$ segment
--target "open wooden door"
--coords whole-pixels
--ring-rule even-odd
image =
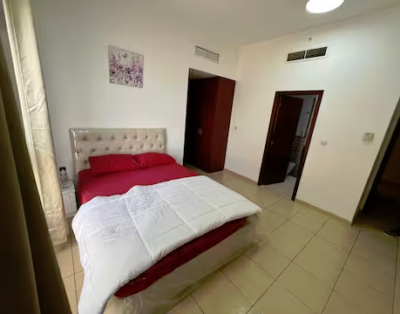
[[[271,121],[265,150],[262,165],[258,185],[264,185],[282,182],[285,180],[290,158],[292,143],[295,136],[303,104],[303,99],[283,95],[281,95],[277,106],[274,106],[271,117]]]

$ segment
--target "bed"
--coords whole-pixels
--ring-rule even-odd
[[[210,274],[242,253],[254,238],[254,223],[256,219],[254,215],[243,217],[239,216],[215,228],[209,229],[198,237],[190,237],[178,247],[169,250],[137,276],[124,281],[114,292],[115,296],[110,299],[108,307],[113,309],[113,313],[165,313],[184,298],[194,289]],[[166,129],[70,129],[78,198],[83,210],[96,203],[99,199],[109,201],[116,197],[131,193],[133,187],[161,187],[174,184],[172,182],[193,182],[196,187],[202,184],[205,179],[197,178],[197,174],[175,163],[132,171],[111,173],[103,176],[94,176],[91,172],[88,160],[90,156],[96,156],[112,154],[138,154],[151,152],[164,153],[166,149]],[[86,242],[77,240],[85,272],[85,281],[86,285],[96,286],[92,277],[86,278],[87,273],[90,269],[82,258],[88,251]],[[222,187],[217,187],[227,195],[238,198],[235,193]],[[86,309],[80,308],[80,313],[96,313],[101,311],[90,311]],[[80,226],[88,222],[79,221],[84,219],[73,219],[80,222]],[[207,186],[215,184],[206,182]],[[99,218],[94,214],[94,220]],[[80,232],[81,238],[85,236]]]

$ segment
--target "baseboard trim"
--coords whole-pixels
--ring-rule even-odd
[[[352,225],[352,222],[346,219],[336,215],[332,213],[321,208],[306,202],[300,199],[296,198],[295,202],[296,202],[304,206],[305,206],[329,216],[334,219],[347,224]],[[257,185],[257,182],[249,178],[235,172],[226,168],[224,170],[249,182]],[[285,198],[290,200],[291,199],[287,197],[283,197]]]
[[[225,167],[223,171],[226,171],[241,178],[247,180],[245,181],[249,181],[249,182],[257,185],[257,182],[252,180],[252,179],[249,178],[235,172],[226,168]]]
[[[331,217],[332,218],[350,225],[352,225],[352,222],[348,220],[334,214],[321,208],[306,202],[299,199],[296,199],[296,202],[302,205],[310,208],[314,210],[318,211]]]

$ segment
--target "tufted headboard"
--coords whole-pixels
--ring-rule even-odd
[[[76,129],[70,129],[71,143],[74,165],[74,172],[75,176],[79,171],[91,168],[87,158],[94,156],[112,154],[137,154],[149,152],[165,152],[166,146],[166,129],[161,128],[159,129],[113,129],[80,128]]]

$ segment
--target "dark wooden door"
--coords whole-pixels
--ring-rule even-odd
[[[213,130],[212,126],[214,113],[214,109],[216,105],[217,79],[203,79],[198,81],[201,85],[201,92],[199,96],[200,104],[198,114],[198,137],[196,153],[195,160],[195,165],[202,169],[208,169],[210,166],[210,161],[212,157],[211,144],[211,139]]]
[[[196,151],[198,136],[198,130],[199,126],[198,117],[198,109],[200,106],[199,100],[200,90],[200,85],[195,82],[194,80],[189,80],[187,100],[186,126],[185,131],[184,161],[193,164],[195,161]]]
[[[227,146],[229,130],[235,87],[235,81],[224,78],[218,78],[218,86],[216,98],[216,105],[214,109],[212,140],[211,148],[212,154],[209,171],[212,172],[217,171],[221,171],[224,169]]]
[[[186,124],[184,160],[189,163],[207,172],[211,172],[223,170],[224,166],[231,114],[235,85],[235,81],[223,78],[216,77],[211,78],[192,80],[189,86]]]
[[[264,157],[259,183],[264,185],[282,182],[285,180],[288,166],[290,159],[291,148],[296,132],[300,116],[303,103],[303,99],[282,95],[277,108],[272,109],[277,111],[272,113],[272,118],[275,114],[275,119],[271,118],[272,128],[270,128],[270,132]]]

